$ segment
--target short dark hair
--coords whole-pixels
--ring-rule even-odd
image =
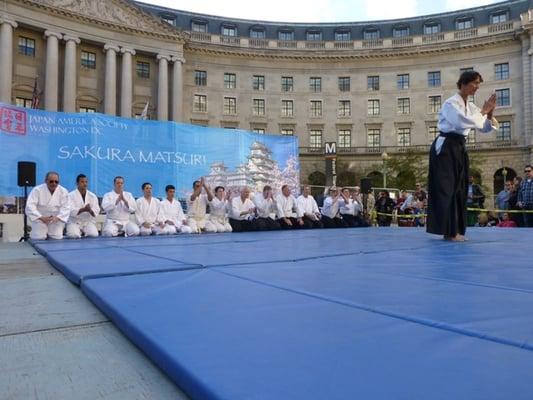
[[[526,164],[524,168],[532,168],[532,165],[531,164],[527,164],[527,166]]]
[[[286,184],[285,184],[281,187],[281,191],[282,190],[287,187],[289,186]]]
[[[165,192],[168,192],[170,190],[175,190],[175,187],[172,185],[167,185],[165,188]]]
[[[195,180],[192,185],[193,189],[197,183],[201,183],[201,181],[197,180]]]
[[[152,185],[150,182],[146,182],[142,184],[142,190],[144,190],[147,185],[153,186]]]
[[[87,176],[83,174],[79,174],[76,178],[76,183],[80,183],[78,182],[83,178],[87,178]]]
[[[225,189],[223,186],[216,186],[214,190],[215,193],[220,189],[226,190]]]
[[[115,184],[117,180],[118,179],[122,179],[123,180],[125,179],[121,176],[116,176],[113,181]]]
[[[270,185],[265,185],[263,188],[263,192],[265,192],[273,189],[272,188]]]
[[[474,81],[478,78],[480,79],[480,82],[483,82],[483,79],[480,73],[476,71],[472,70],[469,70],[462,72],[457,82],[457,86],[460,90],[462,85],[466,85]]]

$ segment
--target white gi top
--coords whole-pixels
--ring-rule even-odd
[[[70,212],[69,192],[65,188],[59,185],[58,184],[53,194],[49,190],[46,184],[40,184],[32,189],[28,197],[25,212],[32,222],[40,218],[40,217],[57,216],[62,222],[67,222]]]
[[[277,215],[278,219],[281,218],[288,218],[292,217],[296,218],[299,217],[299,213],[297,205],[296,200],[292,194],[288,196],[281,194],[276,198],[277,210]]]
[[[215,196],[211,202],[210,203],[210,216],[215,218],[218,220],[224,220],[228,211],[228,209],[230,206],[229,202],[224,198],[225,199],[220,200]]]
[[[324,200],[324,203],[322,209],[322,215],[323,215],[327,217],[332,218],[336,217],[339,211],[340,205],[340,196],[335,202],[333,198],[334,197],[329,196]]]
[[[136,204],[134,199],[131,193],[123,191],[123,196],[128,203],[128,208],[122,200],[117,204],[115,204],[119,195],[118,195],[114,190],[105,194],[102,201],[102,208],[106,213],[106,220],[116,221],[124,225],[128,223],[130,214],[136,211]]]
[[[354,215],[355,209],[353,199],[349,198],[347,203],[344,199],[345,198],[340,197],[338,201],[339,205],[339,210],[340,214]]]
[[[172,221],[175,226],[181,226],[185,217],[182,207],[179,201],[175,199],[172,200],[172,204],[168,199],[165,199],[160,202],[158,221],[164,222],[168,220]]]
[[[310,195],[306,197],[304,195],[300,195],[297,199],[297,205],[299,212],[300,215],[303,216],[306,214],[315,214],[320,213],[318,206],[314,197]]]
[[[69,197],[71,210],[69,220],[70,223],[96,223],[96,217],[99,213],[100,209],[97,196],[93,193],[87,190],[85,196],[85,201],[83,198],[79,190],[75,188],[75,190],[69,193]],[[90,213],[85,211],[78,215],[79,210],[89,203],[91,208],[95,215],[94,218]]]
[[[260,218],[267,218],[272,217],[272,214],[275,214],[277,210],[276,202],[272,199],[265,199],[262,193],[257,193],[254,197],[253,201],[257,210],[257,216]]]
[[[160,207],[160,202],[158,198],[152,197],[149,203],[144,196],[136,199],[136,209],[135,214],[138,225],[141,225],[145,223],[154,224],[160,221],[158,219]]]
[[[202,219],[206,217],[207,211],[208,199],[207,194],[201,194],[197,197],[196,197],[194,201],[191,201],[190,198],[192,194],[188,194],[187,197],[187,213],[190,218],[198,219]]]
[[[489,133],[494,129],[498,129],[499,126],[496,120],[492,121],[481,114],[481,109],[472,102],[468,101],[466,105],[462,97],[458,93],[447,99],[442,106],[439,116],[438,126],[438,130],[444,132],[453,132],[464,135],[466,137],[471,129],[476,129],[484,133]],[[439,153],[445,138],[439,137],[436,143],[436,152]]]
[[[239,196],[232,199],[231,204],[231,210],[230,215],[232,219],[239,220],[246,220],[253,216],[253,214],[240,215],[241,212],[248,211],[251,209],[255,208],[254,203],[248,198],[243,202],[240,196]]]

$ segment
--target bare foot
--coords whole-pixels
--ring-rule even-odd
[[[455,236],[451,238],[451,241],[460,242],[464,242],[466,240],[464,236],[459,234],[455,235]]]

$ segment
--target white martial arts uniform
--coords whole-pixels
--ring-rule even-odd
[[[297,205],[299,212],[302,217],[309,214],[316,215],[320,213],[317,203],[313,196],[309,195],[306,198],[302,193],[297,199]]]
[[[217,230],[211,221],[209,221],[207,213],[208,198],[207,194],[201,194],[192,201],[190,200],[191,194],[187,195],[187,210],[188,218],[187,223],[191,228],[193,233],[198,233],[202,230],[205,230],[207,232],[216,232]]]
[[[258,218],[267,218],[276,219],[277,208],[277,204],[275,200],[269,198],[265,200],[263,193],[256,193],[253,200],[257,211]]]
[[[69,193],[70,207],[71,209],[66,231],[68,238],[81,238],[82,234],[87,237],[98,237],[98,231],[96,225],[96,217],[99,213],[100,209],[97,196],[93,193],[87,190],[84,199],[78,189],[76,189]],[[93,216],[88,212],[79,213],[80,209],[87,205],[88,203],[95,216]]]
[[[173,199],[171,203],[168,199],[165,199],[160,202],[159,220],[164,222],[172,220],[173,224],[165,223],[165,227],[162,234],[169,233],[167,234],[186,233],[191,233],[192,231],[190,226],[183,224],[186,218],[183,212],[182,206],[178,200]]]
[[[43,240],[48,237],[54,239],[62,239],[65,224],[68,220],[70,212],[70,203],[68,193],[66,189],[58,184],[52,195],[46,184],[42,184],[33,188],[28,197],[25,210],[26,214],[32,223],[31,228],[30,238],[36,240]],[[60,220],[54,223],[46,224],[38,218],[47,216],[56,216]]]
[[[340,196],[335,202],[333,198],[334,197],[328,196],[324,201],[324,202],[321,213],[325,216],[333,219],[334,218],[339,214],[340,202]]]
[[[123,191],[123,196],[128,203],[128,208],[122,200],[117,205],[116,202],[119,196],[114,190],[105,194],[102,201],[102,208],[106,213],[106,220],[102,232],[102,236],[117,236],[120,232],[124,232],[126,236],[135,236],[139,235],[139,227],[134,223],[130,221],[130,214],[135,212],[136,208],[136,203],[131,193]]]
[[[227,216],[229,205],[229,203],[226,199],[220,200],[215,196],[210,203],[210,209],[209,220],[215,227],[217,232],[232,232],[232,228],[230,224]]]
[[[347,203],[342,196],[340,196],[338,201],[339,205],[339,211],[341,215],[354,215],[354,204],[353,199],[349,198]]]
[[[284,218],[297,218],[301,217],[297,205],[296,200],[292,194],[288,196],[281,194],[276,197],[277,211],[277,219]]]
[[[151,235],[152,233],[160,235],[161,234],[167,234],[171,232],[165,227],[159,227],[160,220],[159,219],[160,203],[159,199],[152,197],[149,202],[144,196],[136,199],[136,204],[135,217],[140,230],[140,235],[143,236]],[[150,225],[148,228],[143,225],[146,223]]]
[[[253,219],[254,215],[253,213],[249,213],[242,215],[240,213],[247,212],[251,209],[255,208],[254,203],[248,198],[243,202],[240,196],[237,196],[232,199],[231,203],[230,218],[241,221],[245,220],[249,220]]]

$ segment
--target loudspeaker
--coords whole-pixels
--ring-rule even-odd
[[[18,186],[21,187],[27,186],[34,187],[36,184],[36,163],[27,161],[19,161],[18,164]]]
[[[372,189],[372,182],[371,178],[365,177],[366,178],[361,178],[360,185],[361,189],[361,193],[366,194],[368,194]]]

